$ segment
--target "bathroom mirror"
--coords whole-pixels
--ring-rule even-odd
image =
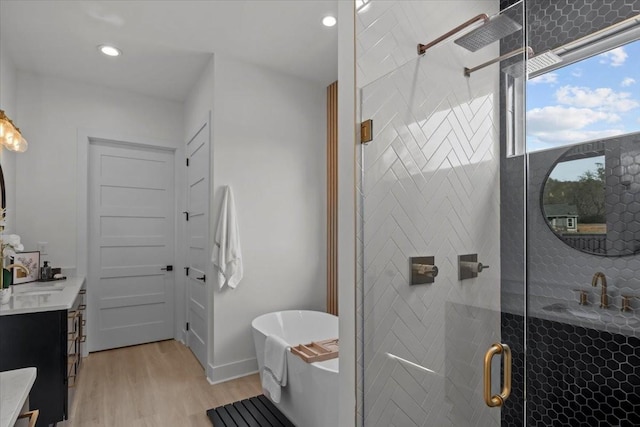
[[[589,142],[577,145],[565,152],[551,167],[542,187],[541,198],[542,213],[548,226],[565,244],[586,253],[612,257],[630,255],[640,252],[640,132],[608,139]]]

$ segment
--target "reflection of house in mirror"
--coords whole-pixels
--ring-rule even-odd
[[[560,204],[548,204],[544,206],[544,210],[547,220],[552,227],[554,231],[561,233],[562,232],[578,232],[578,208],[574,205],[562,203]]]

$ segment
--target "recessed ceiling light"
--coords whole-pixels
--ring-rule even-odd
[[[107,56],[116,57],[121,55],[121,51],[115,47],[114,46],[106,45],[101,45],[97,47],[100,51],[100,52]]]
[[[330,27],[335,26],[337,22],[336,18],[332,16],[325,16],[322,20],[323,25]]]

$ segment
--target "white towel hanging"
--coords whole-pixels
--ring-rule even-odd
[[[230,186],[225,186],[223,197],[215,238],[215,242],[212,255],[212,261],[217,270],[219,286],[221,290],[225,284],[231,288],[235,288],[242,279],[243,275],[243,269],[238,225],[233,194]]]

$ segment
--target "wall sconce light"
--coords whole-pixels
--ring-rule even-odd
[[[6,115],[4,111],[0,109],[0,147],[4,147],[11,151],[21,152],[25,152],[28,146],[27,142],[23,137],[20,131]]]

